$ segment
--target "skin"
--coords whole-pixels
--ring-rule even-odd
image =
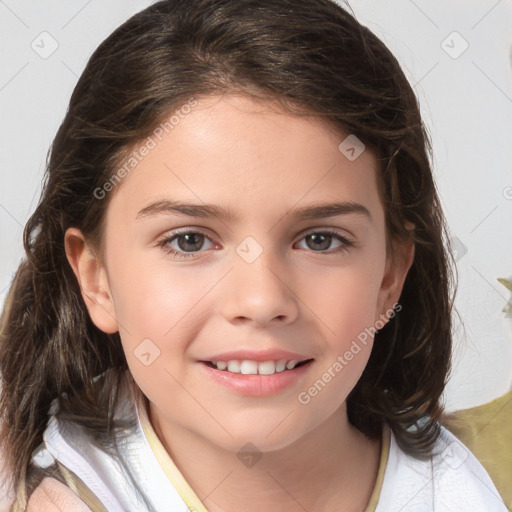
[[[377,161],[369,148],[351,162],[337,148],[346,136],[315,116],[289,116],[272,103],[231,96],[198,98],[198,103],[113,191],[106,215],[103,252],[100,256],[75,227],[66,232],[66,250],[93,322],[106,333],[119,331],[131,373],[150,403],[149,416],[158,436],[180,470],[209,511],[304,511],[364,511],[375,484],[380,454],[380,441],[371,441],[348,423],[345,399],[358,380],[370,355],[373,339],[305,406],[298,401],[298,394],[308,389],[350,346],[360,333],[373,325],[397,302],[414,254],[413,244],[396,245],[395,259],[387,257],[384,210],[377,191]],[[298,352],[315,359],[304,378],[286,390],[268,397],[245,397],[221,387],[206,378],[198,361],[213,354],[241,348],[260,350],[274,348]],[[153,202],[168,199],[219,205],[238,215],[239,221],[181,216],[169,212],[137,218],[138,212]],[[370,210],[371,220],[358,213],[298,221],[290,210],[340,200],[358,202]],[[157,243],[185,227],[205,233],[204,243],[177,238],[166,247],[196,252],[189,259],[176,258]],[[307,235],[330,228],[355,243],[344,251],[334,252],[342,243],[333,237],[318,249]],[[160,354],[149,367],[142,364],[133,351],[146,338],[160,349]],[[249,264],[235,250],[248,235],[262,247],[262,254]],[[264,456],[249,469],[237,459],[237,451],[250,441]]]
[[[49,477],[45,477],[34,491],[31,496],[27,505],[26,512],[90,512],[90,509],[85,504],[73,491],[57,480]]]

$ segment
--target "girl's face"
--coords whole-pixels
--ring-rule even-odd
[[[375,326],[381,329],[398,298],[413,255],[413,246],[403,247],[394,263],[386,257],[385,218],[377,190],[377,161],[369,149],[353,146],[332,130],[317,117],[288,115],[267,103],[256,102],[241,96],[201,98],[191,109],[183,108],[165,130],[160,130],[137,149],[140,161],[109,193],[113,194],[106,214],[104,258],[99,267],[91,252],[76,250],[79,233],[70,229],[67,235],[68,256],[79,278],[91,316],[98,327],[110,333],[119,330],[131,373],[150,402],[152,419],[170,429],[192,433],[211,443],[235,451],[249,441],[263,451],[284,448],[345,410],[345,399],[358,380],[369,358]],[[309,363],[271,375],[245,375],[212,368],[211,361],[244,361],[242,371],[274,372],[293,359]],[[229,369],[236,370],[237,363],[230,362]]]

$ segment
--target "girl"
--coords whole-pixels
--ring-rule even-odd
[[[105,40],[91,58],[74,91],[66,117],[54,140],[42,198],[25,231],[27,258],[17,271],[1,321],[2,439],[7,474],[16,497],[10,510],[175,511],[361,511],[506,510],[493,484],[471,453],[438,423],[450,358],[453,285],[445,242],[446,227],[430,169],[429,144],[414,95],[395,58],[375,36],[331,0],[164,0],[135,15]]]

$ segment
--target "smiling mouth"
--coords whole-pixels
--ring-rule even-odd
[[[288,372],[312,362],[315,359],[307,359],[302,361],[292,360],[284,360],[259,362],[248,360],[211,361],[202,361],[200,362],[216,370],[228,373],[248,375],[273,375],[276,373],[281,373]]]

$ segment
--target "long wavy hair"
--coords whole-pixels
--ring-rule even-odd
[[[440,399],[449,372],[451,351],[451,317],[455,288],[445,220],[433,178],[431,142],[420,115],[417,99],[395,57],[371,31],[359,23],[353,14],[330,0],[163,0],[136,14],[111,34],[92,55],[73,92],[68,109],[49,153],[41,199],[24,230],[25,259],[17,269],[1,319],[0,360],[1,386],[0,411],[2,423],[1,446],[14,490],[25,484],[33,450],[41,443],[51,400],[66,393],[63,412],[100,438],[107,438],[116,428],[110,413],[117,388],[127,365],[118,333],[108,335],[95,327],[89,316],[64,249],[64,232],[71,227],[79,228],[96,247],[101,247],[104,218],[111,194],[100,200],[97,192],[118,170],[129,148],[151,134],[165,116],[192,98],[216,94],[243,94],[256,99],[278,101],[289,114],[320,116],[344,133],[354,134],[378,156],[379,184],[385,215],[388,250],[392,250],[391,240],[413,240],[416,252],[400,298],[401,311],[376,333],[373,350],[363,374],[347,400],[349,421],[369,438],[379,437],[383,423],[390,425],[402,449],[419,458],[428,455],[439,433]],[[101,385],[93,378],[111,369]],[[416,226],[412,236],[403,226],[410,221]]]

